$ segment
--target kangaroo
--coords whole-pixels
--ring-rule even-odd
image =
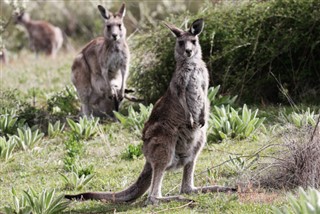
[[[128,75],[128,71],[130,56],[129,49],[126,40],[126,29],[123,23],[123,19],[125,15],[125,4],[122,5],[118,12],[114,14],[108,11],[103,6],[97,5],[101,15],[105,19],[104,33],[104,37],[100,37],[93,40],[86,45],[75,59],[72,66],[72,81],[77,90],[81,103],[82,114],[87,116],[92,114],[96,116],[109,116],[113,117],[113,110],[118,110],[119,104],[123,98],[126,86],[126,82]]]
[[[122,191],[113,193],[97,193],[91,192],[74,195],[66,195],[65,197],[69,199],[86,199],[108,200],[114,202],[127,202],[135,200],[143,194],[151,187],[146,204],[156,204],[160,201],[179,200],[186,200],[180,196],[173,196],[163,197],[161,194],[161,186],[165,171],[178,168],[183,167],[183,174],[180,192],[182,194],[213,192],[221,192],[236,191],[235,188],[217,186],[197,187],[194,186],[194,169],[197,158],[203,147],[206,141],[206,134],[209,106],[209,102],[207,98],[208,82],[209,80],[208,71],[205,64],[202,60],[202,54],[198,36],[202,32],[203,26],[203,19],[199,19],[193,22],[189,30],[184,31],[170,24],[164,24],[169,28],[176,38],[175,52],[176,68],[167,91],[156,103],[148,120],[145,124],[143,132],[143,151],[146,161],[144,168],[136,182],[126,189]]]
[[[29,14],[23,12],[16,15],[15,19],[15,23],[23,25],[26,29],[28,33],[30,46],[31,50],[35,52],[37,56],[39,52],[43,52],[47,55],[55,58],[57,53],[61,47],[63,43],[63,34],[61,29],[45,21],[31,20]]]

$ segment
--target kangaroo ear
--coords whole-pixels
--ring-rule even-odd
[[[172,25],[168,24],[164,22],[164,24],[167,28],[168,27],[175,37],[180,37],[182,34],[184,32],[180,29]]]
[[[122,19],[124,17],[126,12],[125,4],[124,2],[118,12],[118,14]]]
[[[99,5],[98,4],[98,8],[102,17],[105,19],[109,19],[110,17],[109,13],[103,6]]]
[[[204,23],[203,19],[198,19],[194,21],[191,26],[189,30],[190,33],[196,36],[197,35],[201,33],[203,29],[204,25]]]

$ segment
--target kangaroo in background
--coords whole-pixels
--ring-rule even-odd
[[[125,15],[125,4],[122,5],[118,12],[114,14],[108,11],[103,6],[97,5],[101,15],[105,19],[104,33],[104,37],[100,37],[93,40],[86,45],[75,59],[72,66],[72,81],[76,88],[82,105],[81,106],[83,115],[108,116],[113,117],[113,110],[118,110],[120,103],[124,96],[128,74],[130,55],[128,46],[126,40],[126,29],[123,23],[123,19]]]
[[[29,14],[23,12],[16,15],[15,19],[15,23],[23,25],[26,29],[28,33],[30,46],[31,50],[35,52],[37,56],[39,52],[44,52],[45,54],[54,58],[61,47],[63,43],[64,37],[61,29],[45,21],[31,20]]]
[[[161,197],[161,186],[165,171],[178,168],[183,167],[183,174],[180,192],[181,194],[213,192],[218,192],[237,191],[233,188],[216,186],[198,187],[194,187],[194,169],[197,158],[203,147],[206,141],[206,134],[209,106],[209,102],[207,98],[208,81],[209,81],[208,71],[205,64],[202,60],[202,54],[198,36],[202,32],[203,26],[203,20],[199,19],[193,22],[193,23],[188,31],[184,31],[170,24],[165,24],[176,37],[175,54],[176,68],[166,93],[157,101],[149,118],[145,125],[143,132],[143,151],[146,161],[144,168],[136,182],[126,189],[120,192],[102,193],[89,192],[76,195],[66,195],[65,197],[69,199],[86,199],[108,200],[114,202],[126,202],[134,200],[143,195],[151,186],[147,203],[156,204],[160,201],[177,200],[186,200],[178,196]]]

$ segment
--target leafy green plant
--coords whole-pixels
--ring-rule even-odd
[[[50,138],[54,138],[56,137],[63,132],[65,125],[66,124],[62,124],[62,126],[59,120],[57,121],[53,124],[52,123],[48,123],[48,135]]]
[[[219,85],[215,87],[210,87],[208,90],[208,97],[210,104],[210,106],[217,106],[226,105],[230,105],[234,104],[237,98],[237,96],[230,97],[229,95],[224,96],[222,95],[218,95],[218,93],[220,89],[220,85]]]
[[[247,158],[243,158],[238,156],[234,157],[230,155],[229,156],[229,162],[227,162],[227,165],[229,169],[238,174],[240,174],[244,172],[248,169],[251,168],[258,159],[258,156],[251,157]]]
[[[221,141],[228,138],[238,138],[242,139],[250,137],[258,128],[262,125],[265,118],[257,118],[258,109],[253,112],[244,105],[241,112],[238,111],[228,105],[226,107],[223,105],[220,107],[215,106],[211,114],[210,114],[208,134],[208,142],[216,142]]]
[[[0,136],[5,136],[7,134],[13,134],[16,128],[17,121],[18,119],[15,113],[15,111],[6,111],[5,113],[0,115]]]
[[[141,133],[142,130],[145,122],[149,117],[153,108],[153,105],[151,104],[148,106],[142,105],[144,104],[139,104],[139,112],[135,111],[133,107],[131,106],[129,106],[128,110],[128,114],[129,115],[125,116],[118,112],[114,112],[114,113],[116,117],[124,127],[128,128],[136,132],[137,133]]]
[[[16,145],[16,143],[13,137],[10,137],[7,141],[5,137],[0,137],[0,158],[5,160],[5,161],[9,160],[12,156],[13,151]]]
[[[67,118],[67,124],[68,122],[70,129],[71,127],[71,135],[72,133],[75,137],[76,138],[80,140],[81,139],[85,140],[89,139],[95,135],[97,134],[97,130],[99,122],[99,118],[92,118],[82,117],[78,123],[74,121],[71,119]]]
[[[62,177],[65,184],[65,188],[71,190],[80,190],[91,181],[94,176],[93,174],[87,174],[89,175],[81,174],[77,171],[72,171],[70,175],[69,176],[63,175],[65,174],[60,174]]]
[[[66,153],[66,154],[63,160],[66,170],[71,171],[73,171],[75,167],[76,161],[77,161],[79,156],[83,151],[83,142],[80,141],[74,138],[74,135],[70,134],[71,136],[65,141]]]
[[[282,111],[278,114],[280,114],[280,120],[283,122],[287,122],[292,124],[299,128],[309,125],[315,126],[316,124],[316,116],[313,110],[311,113],[310,107],[309,109],[308,107],[306,111],[301,111],[300,113],[294,112],[292,112],[288,114],[284,111]]]
[[[64,195],[56,196],[55,194],[55,190],[44,190],[38,195],[31,187],[28,191],[24,191],[20,199],[17,196],[14,189],[12,190],[14,202],[14,204],[5,208],[5,212],[8,214],[16,213],[23,214],[58,214],[67,208],[69,202],[64,201]]]
[[[19,128],[17,129],[18,133],[18,136],[14,136],[18,146],[24,150],[32,149],[36,144],[38,144],[44,135],[43,133],[39,133],[39,131],[38,129],[34,131],[29,127],[25,127],[23,128]]]
[[[298,214],[316,214],[320,213],[320,194],[319,190],[310,187],[305,191],[303,188],[299,187],[299,191],[298,192],[299,196],[297,197],[296,197],[292,194],[289,195],[289,204],[282,208],[283,209],[275,207],[273,208],[273,212],[277,214],[287,214],[291,213]]]
[[[65,86],[67,87],[63,90],[59,92],[49,96],[48,100],[47,98],[48,111],[52,113],[53,114],[59,115],[61,116],[74,115],[78,113],[78,102],[76,92],[73,86]]]
[[[141,143],[137,145],[131,144],[130,143],[123,154],[122,153],[122,158],[125,159],[130,160],[135,159],[141,156],[142,154],[142,146],[143,144]]]

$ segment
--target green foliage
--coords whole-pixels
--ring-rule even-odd
[[[250,137],[262,124],[265,118],[257,118],[258,109],[253,112],[244,105],[241,112],[238,111],[228,105],[226,107],[223,105],[220,107],[214,106],[212,113],[210,115],[208,133],[208,142],[218,142],[228,138],[238,138],[242,139]]]
[[[238,174],[240,174],[244,172],[250,168],[252,168],[255,163],[257,162],[258,158],[258,156],[251,157],[247,158],[243,158],[238,156],[234,157],[230,155],[229,156],[229,162],[227,162],[227,165],[229,169]]]
[[[128,128],[134,131],[139,134],[140,134],[144,126],[144,124],[149,117],[153,108],[153,105],[151,104],[148,106],[144,106],[143,104],[139,104],[139,112],[135,111],[133,107],[131,106],[129,106],[128,110],[128,114],[129,115],[125,116],[118,112],[114,112],[114,113],[116,117],[125,128]]]
[[[210,87],[208,90],[208,97],[210,104],[210,106],[214,106],[229,105],[233,105],[235,102],[237,98],[237,96],[230,97],[229,95],[224,96],[222,95],[217,95],[219,90],[220,90],[220,85],[216,86],[218,87]]]
[[[308,109],[306,111],[302,111],[298,113],[296,112],[286,113],[286,111],[281,111],[280,114],[280,119],[281,121],[286,123],[290,123],[294,125],[299,128],[309,125],[314,126],[316,125],[316,116],[314,111],[311,112],[310,108],[306,108]]]
[[[0,115],[0,136],[4,136],[9,134],[13,134],[15,132],[18,118],[14,111],[8,112],[8,111],[5,113]]]
[[[13,151],[16,145],[16,143],[13,137],[10,137],[7,141],[5,137],[0,137],[0,159],[4,159],[5,161],[9,160],[12,156]]]
[[[83,151],[83,142],[80,141],[74,138],[72,134],[65,142],[66,152],[66,154],[63,160],[66,170],[71,171],[73,171],[75,167],[76,161],[78,160],[79,156]]]
[[[289,205],[287,205],[283,208],[281,209],[274,207],[272,211],[276,214],[287,214],[291,213],[298,214],[316,214],[320,213],[320,194],[319,190],[310,187],[305,191],[303,188],[299,187],[299,192],[298,190],[299,197],[295,197],[294,195],[290,194],[289,197]]]
[[[28,127],[25,127],[21,128],[17,128],[18,134],[17,136],[14,136],[17,143],[18,147],[24,150],[32,149],[36,145],[39,143],[44,135],[43,133],[39,133],[39,130],[32,131],[32,129]]]
[[[72,115],[76,115],[78,112],[78,101],[76,93],[75,88],[70,86],[66,86],[65,89],[59,92],[55,93],[48,98],[47,103],[48,107],[47,107],[49,112],[56,115],[63,116]]]
[[[187,12],[178,16],[171,16],[166,21],[184,29],[186,25],[190,25],[195,19],[202,17],[206,20],[203,33],[199,36],[204,59],[209,67],[212,83],[222,85],[222,93],[235,94],[239,95],[239,101],[243,103],[264,102],[287,102],[281,91],[286,91],[296,102],[301,101],[319,103],[318,95],[319,93],[318,70],[320,62],[315,60],[320,53],[319,39],[320,35],[320,21],[317,14],[320,14],[320,2],[316,0],[279,0],[275,1],[236,1],[232,3],[226,1],[219,6],[207,5],[205,9],[201,10],[197,14],[191,15]],[[163,95],[167,88],[175,68],[174,55],[174,38],[166,27],[159,24],[136,36],[132,48],[134,50],[131,71],[130,84],[137,88],[139,93],[149,102],[154,102]],[[279,90],[280,84],[284,90]]]
[[[64,201],[64,195],[56,196],[55,194],[55,190],[43,190],[39,195],[32,189],[27,190],[29,191],[24,191],[20,198],[18,198],[14,189],[12,190],[14,202],[13,205],[6,207],[5,210],[6,214],[11,214],[15,213],[22,214],[58,214],[67,208],[69,202]]]
[[[48,134],[49,138],[54,138],[61,134],[63,132],[65,125],[66,124],[62,124],[62,126],[59,120],[57,121],[53,124],[49,122],[48,125]]]
[[[71,129],[71,134],[73,134],[75,138],[81,140],[81,139],[86,140],[87,140],[96,135],[97,134],[97,130],[99,123],[99,118],[92,118],[82,117],[81,119],[80,117],[79,123],[76,122],[71,119],[67,118],[67,122],[69,126]]]
[[[137,158],[141,156],[142,154],[142,145],[144,144],[140,143],[138,145],[130,144],[128,146],[125,151],[122,155],[121,157],[124,159],[128,160],[132,160]]]
[[[68,176],[61,174],[60,174],[62,177],[65,184],[65,188],[69,190],[80,190],[91,181],[94,176],[93,174],[84,175],[86,174],[79,175],[78,171],[72,171],[70,175]]]

